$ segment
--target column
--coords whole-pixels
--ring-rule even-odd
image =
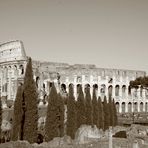
[[[119,88],[119,97],[122,97],[122,85],[120,85]]]
[[[145,109],[145,102],[143,102],[143,112],[147,111]]]
[[[138,112],[140,112],[140,102],[137,102]]]
[[[137,91],[137,98],[140,99],[141,98],[140,95],[140,88],[138,88]]]
[[[108,101],[108,85],[106,85],[105,90],[105,95],[107,98]]]
[[[112,98],[115,98],[115,85],[113,85],[112,90]]]
[[[93,92],[93,85],[90,85],[90,94],[92,98]]]
[[[9,86],[8,84],[9,88],[8,86],[8,92],[7,90],[8,94],[8,100],[12,99],[11,98],[11,68],[8,72],[10,73],[8,73],[9,75]]]
[[[127,100],[128,98],[128,89],[129,85],[126,85],[125,96]]]
[[[100,90],[101,88],[100,84],[98,84],[98,90],[97,99],[100,95],[101,96]]]
[[[94,76],[90,75],[90,84],[93,84],[93,77]]]
[[[146,90],[144,88],[142,91],[142,98],[145,99],[146,97]]]
[[[128,112],[128,102],[125,102],[125,112]]]
[[[120,101],[119,103],[119,113],[123,112],[122,111],[122,105]]]

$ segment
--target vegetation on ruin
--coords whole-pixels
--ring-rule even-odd
[[[84,96],[82,89],[82,87],[80,84],[79,88],[77,100],[76,104],[77,108],[76,106],[77,112],[77,127],[78,129],[81,125],[86,123],[86,116],[84,115],[86,115],[85,111],[86,111],[85,103]]]
[[[12,129],[12,135],[11,139],[14,141],[21,140],[21,136],[22,130],[21,132],[22,120],[22,116],[23,114],[22,109],[23,93],[23,87],[20,85],[17,90],[17,92],[14,104],[13,116]]]
[[[139,88],[139,84],[142,88],[148,88],[148,76],[143,76],[145,77],[137,77],[135,80],[131,81],[130,82],[130,87],[133,88]]]
[[[76,118],[77,120],[76,115],[76,103],[74,95],[73,87],[72,84],[69,86],[69,94],[67,102],[67,117],[66,132],[68,136],[69,136],[73,139],[75,138],[76,126]]]
[[[116,105],[114,99],[112,100],[113,108],[113,126],[119,125],[118,124],[118,119],[117,114]]]
[[[85,109],[86,116],[85,114],[86,120],[86,125],[92,125],[93,121],[91,120],[93,119],[92,116],[92,101],[91,100],[90,89],[88,85],[85,89],[85,103],[86,111]]]
[[[37,90],[33,77],[32,65],[32,61],[30,57],[28,60],[28,62],[26,67],[26,71],[24,79],[23,92],[23,98],[25,103],[23,109],[24,113],[23,120],[24,118],[23,133],[23,140],[26,140],[30,142],[30,143],[34,143],[37,142],[37,136],[38,118],[38,103],[37,101],[38,97]]]
[[[113,104],[111,96],[109,96],[108,109],[109,107],[109,114],[110,126],[113,126],[114,119],[113,108]]]

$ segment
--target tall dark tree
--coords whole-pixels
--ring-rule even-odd
[[[110,124],[109,111],[109,109],[107,101],[106,96],[104,98],[103,105],[104,119],[104,130],[107,130],[109,128]]]
[[[113,104],[111,96],[109,96],[108,109],[109,107],[109,114],[110,126],[113,126],[114,119],[113,108]]]
[[[1,126],[2,124],[2,105],[1,96],[0,98],[0,140],[1,140],[2,136],[1,138],[2,132]],[[0,142],[1,142],[1,141],[0,141]]]
[[[104,129],[104,114],[102,101],[100,96],[98,99],[98,104],[97,102],[98,106],[98,128],[100,129]]]
[[[93,119],[92,116],[92,105],[90,92],[90,88],[88,85],[85,89],[85,103],[86,111],[85,109],[86,116],[85,114],[86,120],[86,124],[88,125],[92,125],[93,121],[91,120]]]
[[[59,113],[57,114],[59,114],[59,118],[58,125],[57,127],[59,132],[58,135],[60,137],[64,136],[64,115],[65,111],[64,106],[64,100],[60,94],[59,92],[58,97],[58,105],[57,103],[58,107],[57,105]]]
[[[85,110],[86,112],[85,104],[84,95],[82,90],[82,86],[80,84],[79,86],[79,90],[78,88],[79,91],[76,104],[77,104],[77,127],[78,129],[81,125],[86,123],[86,117],[85,114],[86,116]]]
[[[13,116],[12,129],[12,139],[13,141],[20,140],[21,140],[21,132],[22,134],[21,128],[23,123],[22,122],[23,111],[22,109],[23,93],[23,87],[20,85],[17,90],[16,98],[14,104]]]
[[[69,89],[69,94],[67,102],[67,118],[66,131],[67,135],[68,135],[73,139],[75,138],[76,126],[76,118],[77,120],[76,115],[76,103],[74,95],[73,86],[74,85],[70,84]]]
[[[28,62],[26,68],[26,70],[24,80],[23,95],[25,103],[24,116],[25,120],[24,118],[23,135],[23,139],[29,141],[27,142],[33,143],[37,142],[37,136],[38,118],[38,97],[36,85],[33,78],[32,63],[31,57],[30,59],[29,57]]]
[[[59,119],[60,117],[58,103],[59,103],[58,100],[58,96],[57,91],[53,82],[51,89],[48,99],[48,102],[47,113],[45,127],[45,139],[47,142],[52,140],[54,138],[59,136]]]
[[[97,99],[96,94],[96,90],[97,89],[93,88],[93,92],[92,101],[92,113],[93,121],[93,125],[95,125],[99,128],[100,127],[99,118],[99,111]],[[101,120],[101,122],[102,122],[102,121]]]
[[[117,114],[116,105],[114,100],[114,98],[112,102],[113,106],[113,126],[119,125],[118,124],[118,118]]]

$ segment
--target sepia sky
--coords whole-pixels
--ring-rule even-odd
[[[99,67],[104,68],[118,68],[123,69],[144,70],[148,72],[148,0],[0,0],[0,43],[6,42],[12,40],[23,40],[27,55],[32,57],[33,59],[56,62],[65,62],[71,64],[79,63],[88,64],[95,64]]]

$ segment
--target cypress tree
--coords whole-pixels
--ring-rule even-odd
[[[22,117],[23,113],[22,106],[23,97],[22,99],[23,95],[22,97],[23,93],[23,89],[22,86],[19,86],[17,90],[16,98],[14,104],[13,116],[12,131],[12,140],[15,141],[17,140],[21,140],[21,134],[22,130],[21,132],[21,127],[23,123],[22,122]]]
[[[116,105],[114,100],[114,98],[112,102],[113,106],[113,126],[119,125],[118,124],[118,119],[117,114]]]
[[[109,107],[109,114],[110,126],[113,126],[114,118],[113,108],[113,104],[111,96],[109,96],[108,109]]]
[[[109,128],[110,124],[109,111],[109,109],[106,97],[105,95],[103,105],[104,119],[104,130],[107,130]]]
[[[90,88],[87,86],[85,89],[85,94],[86,92],[85,98],[85,102],[86,112],[85,110],[86,116],[85,114],[86,120],[86,124],[88,125],[92,125],[92,105],[90,92]]]
[[[85,114],[86,116],[85,109],[86,111],[85,107],[85,103],[84,96],[82,89],[82,86],[80,85],[78,90],[79,90],[78,96],[76,104],[77,104],[77,127],[78,129],[81,125],[86,123],[86,117]]]
[[[26,67],[26,71],[24,79],[23,95],[25,103],[24,118],[23,135],[23,140],[27,140],[28,142],[33,143],[37,142],[37,136],[38,118],[38,104],[37,97],[38,99],[37,90],[33,77],[32,65],[32,61],[30,57],[29,59]]]
[[[101,98],[99,96],[98,101],[98,123],[99,129],[104,129],[104,117],[103,106]]]
[[[66,131],[67,135],[68,135],[73,139],[75,138],[76,126],[76,118],[77,120],[76,115],[76,103],[74,95],[73,87],[71,84],[69,87],[69,94],[67,102],[67,124],[66,124],[67,126]]]
[[[100,127],[99,118],[99,109],[96,95],[95,90],[95,88],[93,88],[93,92],[92,101],[92,106],[93,112],[92,110],[93,114],[92,117],[93,115],[93,125],[95,125],[99,128]],[[102,121],[101,120],[101,122],[102,122]]]
[[[2,128],[1,130],[2,122],[2,105],[1,96],[0,98],[0,140],[2,139],[1,134],[2,136]],[[1,142],[2,141],[0,141],[0,142]]]
[[[54,84],[53,84],[51,88],[50,94],[49,94],[48,98],[48,102],[47,113],[45,125],[45,140],[46,142],[50,141],[54,138],[59,136],[59,119],[60,117],[58,105],[58,96],[57,91]]]
[[[59,135],[58,133],[59,137],[65,136],[64,135],[64,112],[65,114],[64,110],[65,112],[64,107],[64,101],[61,95],[59,93],[58,96],[58,105],[57,103],[58,107],[59,114],[58,112],[59,116],[58,127],[59,131],[58,129],[59,133]]]

